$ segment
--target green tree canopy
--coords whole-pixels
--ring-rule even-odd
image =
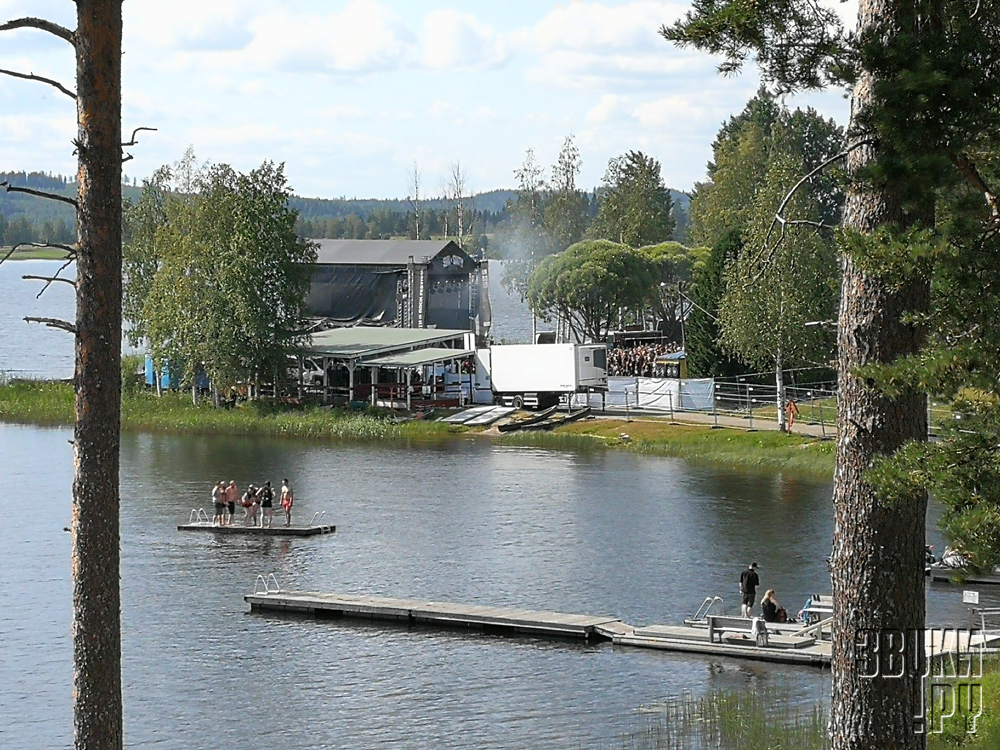
[[[661,167],[658,161],[638,151],[631,151],[610,161],[604,179],[604,191],[599,210],[589,231],[590,237],[606,239],[633,247],[638,247],[657,244],[671,239],[674,227],[671,196],[661,177]]]
[[[189,381],[201,369],[218,385],[269,380],[285,371],[287,356],[304,334],[303,315],[315,251],[312,245],[295,237],[295,213],[287,208],[289,192],[282,167],[267,162],[249,174],[240,174],[227,165],[213,165],[194,179],[190,195],[165,190],[166,170],[146,185],[139,203],[129,213],[127,252],[127,312],[135,337],[144,336],[157,363],[182,366]]]
[[[832,236],[824,237],[812,227],[792,226],[782,239],[782,229],[776,229],[774,218],[780,204],[799,178],[799,161],[790,155],[773,157],[763,187],[756,197],[747,232],[746,249],[728,266],[724,275],[725,291],[718,308],[720,344],[752,367],[772,369],[776,374],[778,421],[783,430],[785,405],[783,374],[785,368],[828,361],[833,351],[833,342],[822,326],[806,326],[810,322],[831,320],[836,309],[838,270]],[[797,192],[784,210],[789,221],[817,221],[819,208],[804,192]]]
[[[667,332],[673,332],[679,328],[680,316],[691,306],[683,299],[689,292],[694,275],[708,259],[710,252],[707,248],[689,248],[677,242],[666,242],[660,244],[639,248],[638,252],[651,262],[656,272],[656,279],[652,288],[649,303]]]
[[[690,295],[693,305],[685,325],[687,361],[690,373],[695,377],[732,377],[748,371],[743,363],[719,346],[718,307],[725,291],[724,273],[728,265],[735,263],[744,248],[740,231],[730,230],[722,235],[711,249],[705,261],[693,270]]]
[[[578,243],[562,252],[545,258],[531,276],[528,291],[528,301],[534,313],[545,319],[557,317],[566,321],[577,340],[603,341],[622,310],[637,309],[647,303],[657,282],[657,268],[645,255],[626,246],[605,240],[591,240]]]
[[[763,88],[746,106],[742,112],[723,124],[713,144],[713,161],[708,164],[708,181],[697,185],[690,209],[691,221],[688,231],[688,241],[713,246],[728,230],[744,231],[750,219],[756,195],[763,187],[771,159],[776,150],[794,153],[801,161],[802,174],[808,173],[843,148],[844,132],[834,121],[822,118],[814,109],[790,111],[781,105]],[[843,203],[843,191],[834,173],[826,172],[816,176],[809,186],[810,193],[818,205],[819,220],[829,224],[838,223]],[[780,132],[782,144],[775,144],[775,132]]]

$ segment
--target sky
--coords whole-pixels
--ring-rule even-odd
[[[681,18],[689,3],[645,0],[465,0],[124,0],[123,128],[156,127],[156,133],[143,133],[124,168],[127,177],[142,179],[192,146],[200,160],[224,162],[246,172],[266,160],[284,163],[293,190],[307,197],[405,198],[414,161],[419,166],[423,195],[441,194],[451,164],[460,163],[474,192],[515,186],[513,173],[531,147],[542,165],[552,165],[566,136],[572,134],[584,160],[579,185],[589,188],[600,184],[609,159],[635,148],[659,159],[667,185],[689,191],[703,176],[720,123],[739,111],[760,85],[752,66],[736,77],[722,77],[714,70],[719,61],[701,52],[677,49],[657,34],[659,27]],[[21,170],[74,174],[75,109],[71,100],[48,86],[0,76],[0,171]],[[68,44],[41,31],[0,32],[0,68],[29,71],[72,84],[74,59]],[[70,0],[0,0],[0,19],[37,15],[73,27],[76,5]],[[787,99],[789,106],[810,106],[846,125],[849,105],[840,90]],[[829,0],[852,26],[857,1]]]

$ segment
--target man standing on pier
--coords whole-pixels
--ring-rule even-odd
[[[752,612],[755,600],[756,593],[756,589],[760,582],[757,572],[758,562],[752,562],[748,569],[744,570],[741,574],[740,579],[740,591],[742,599],[742,616],[746,618],[752,617]]]

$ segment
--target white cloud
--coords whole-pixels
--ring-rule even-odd
[[[678,18],[689,6],[685,3],[639,1],[613,7],[599,3],[574,3],[556,8],[537,23],[532,32],[535,45],[542,52],[564,49],[580,50],[589,52],[650,50],[667,44],[658,33],[661,26]]]
[[[718,120],[718,114],[704,107],[698,106],[692,102],[692,97],[679,95],[674,95],[661,98],[639,104],[632,113],[642,126],[650,128],[661,128],[676,125],[682,121],[687,125]]]
[[[626,113],[626,108],[630,100],[629,97],[611,94],[603,95],[597,105],[589,111],[586,117],[588,123],[595,124],[600,124],[609,122],[619,118]]]
[[[341,12],[324,15],[295,14],[283,8],[253,21],[254,40],[247,48],[247,62],[259,68],[292,71],[363,73],[396,68],[411,54],[416,39],[397,13],[376,0],[352,0]]]
[[[217,51],[243,49],[253,38],[248,24],[258,6],[248,0],[172,0],[167,3],[127,3],[123,6],[126,49],[137,51],[148,44],[162,49],[193,51]]]
[[[538,22],[527,36],[528,44],[540,57],[540,63],[530,73],[531,79],[567,87],[586,88],[630,80],[638,82],[653,78],[664,78],[695,67],[706,68],[705,56],[679,50],[664,40],[659,33],[661,27],[676,20],[689,7],[684,3],[642,1],[613,6],[596,3],[575,3],[555,8]]]
[[[500,66],[508,60],[508,50],[501,36],[491,27],[482,23],[471,14],[451,9],[431,11],[424,20],[421,38],[423,48],[422,63],[430,69],[475,70]]]

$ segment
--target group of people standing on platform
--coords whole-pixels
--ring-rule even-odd
[[[275,495],[270,481],[265,482],[263,486],[257,487],[252,483],[248,485],[247,489],[241,496],[234,479],[227,485],[225,481],[218,481],[211,492],[214,508],[213,525],[224,526],[235,524],[236,504],[242,505],[244,513],[243,522],[246,526],[272,527],[273,509]],[[291,525],[292,509],[294,502],[294,492],[288,479],[283,479],[279,500],[280,506],[284,512],[286,528]]]

